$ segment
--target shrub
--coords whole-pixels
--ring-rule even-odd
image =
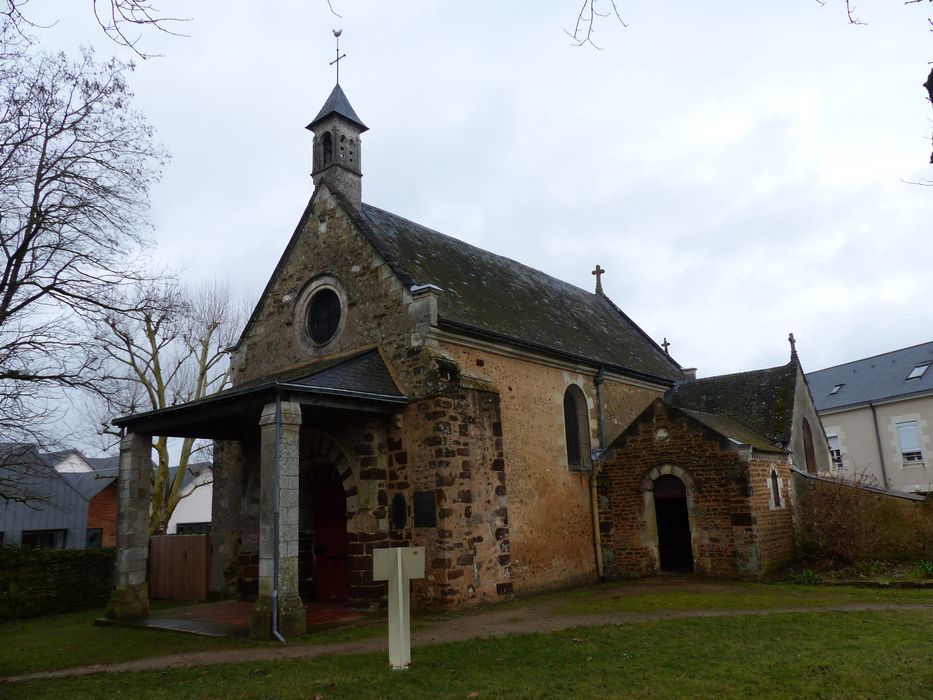
[[[66,550],[44,550],[4,546],[0,551],[0,621],[25,618],[104,606],[108,600],[113,581],[114,549]]]
[[[805,480],[800,491],[800,521],[803,545],[806,552],[818,558],[830,560],[838,564],[853,564],[857,562],[868,562],[860,568],[878,568],[880,560],[900,561],[921,559],[933,555],[933,510],[929,502],[917,502],[880,493],[865,487],[873,485],[863,476],[857,476],[853,479]],[[872,575],[883,572],[865,570],[860,573]]]

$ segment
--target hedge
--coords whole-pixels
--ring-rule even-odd
[[[0,621],[25,618],[106,606],[112,586],[115,554],[113,549],[67,550],[46,550],[3,546],[0,550]]]

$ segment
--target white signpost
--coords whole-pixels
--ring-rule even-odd
[[[425,553],[423,547],[406,547],[377,549],[373,551],[373,581],[387,580],[389,585],[389,656],[390,666],[396,670],[409,668],[411,658],[410,631],[410,580],[425,577]]]

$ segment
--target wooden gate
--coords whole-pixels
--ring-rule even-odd
[[[188,601],[197,601],[206,600],[208,595],[211,563],[209,535],[164,535],[150,537],[149,558],[149,597],[157,599]]]

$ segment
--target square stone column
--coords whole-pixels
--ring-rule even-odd
[[[151,460],[152,440],[150,435],[129,433],[121,440],[118,485],[118,505],[116,539],[116,553],[114,586],[106,612],[106,617],[123,620],[132,620],[146,617],[149,613],[147,574],[151,496],[152,464]]]
[[[272,607],[277,607],[279,632],[286,638],[303,635],[305,631],[305,618],[303,606],[298,591],[299,483],[299,432],[301,421],[300,404],[282,401],[279,425],[276,425],[276,406],[273,402],[265,406],[260,419],[261,437],[260,464],[259,585],[258,597],[250,620],[250,637],[258,639],[272,638]],[[273,601],[275,560],[275,522],[276,505],[278,509],[278,581],[277,604]],[[278,492],[276,495],[276,464],[278,460]]]

